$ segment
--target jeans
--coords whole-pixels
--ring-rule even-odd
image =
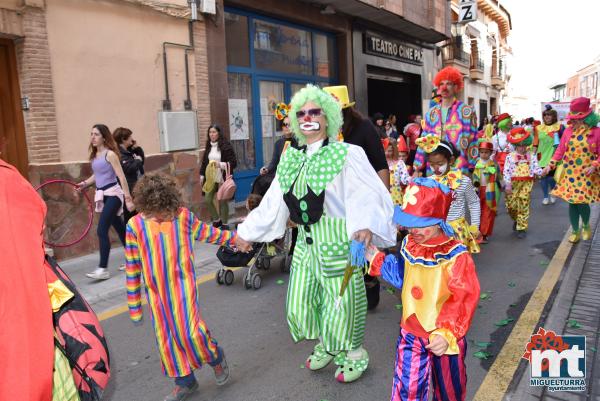
[[[556,183],[553,177],[551,176],[546,176],[540,179],[540,183],[542,188],[544,198],[549,198],[549,194],[551,190],[553,190],[556,185]]]
[[[108,233],[111,225],[115,228],[121,242],[125,247],[125,225],[121,216],[116,215],[121,207],[121,201],[119,197],[111,196],[104,196],[104,206],[99,218],[97,230],[97,235],[99,240],[100,256],[100,260],[99,267],[103,268],[107,268],[108,261],[111,247],[110,241]]]
[[[190,388],[196,383],[196,379],[193,372],[186,376],[178,377],[174,378],[175,385],[181,387],[186,387]],[[219,356],[216,361],[208,364],[213,367],[218,365],[222,363],[223,357],[223,353],[221,348],[219,346]]]

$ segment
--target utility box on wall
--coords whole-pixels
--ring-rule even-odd
[[[161,152],[168,152],[186,150],[190,150],[199,148],[199,142],[196,111],[182,111],[178,112],[164,111],[160,111],[158,117]]]

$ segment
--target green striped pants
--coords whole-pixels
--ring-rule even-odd
[[[354,271],[342,298],[339,294],[343,279],[344,271],[348,262],[349,250],[344,219],[335,219],[323,215],[320,221],[310,227],[311,232],[307,233],[303,227],[299,227],[299,235],[293,258],[287,297],[287,320],[293,340],[297,342],[306,339],[321,339],[325,350],[331,352],[357,349],[363,344],[367,304],[363,275],[358,271]],[[308,235],[313,239],[312,245],[305,242]]]

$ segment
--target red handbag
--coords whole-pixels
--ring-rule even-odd
[[[219,187],[216,196],[217,196],[217,200],[222,201],[227,201],[233,198],[237,187],[230,170],[230,164],[226,163],[227,166],[226,171],[226,176],[225,180]]]

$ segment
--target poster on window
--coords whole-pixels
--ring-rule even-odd
[[[230,140],[249,140],[248,112],[247,99],[228,99],[229,118],[230,130]]]

